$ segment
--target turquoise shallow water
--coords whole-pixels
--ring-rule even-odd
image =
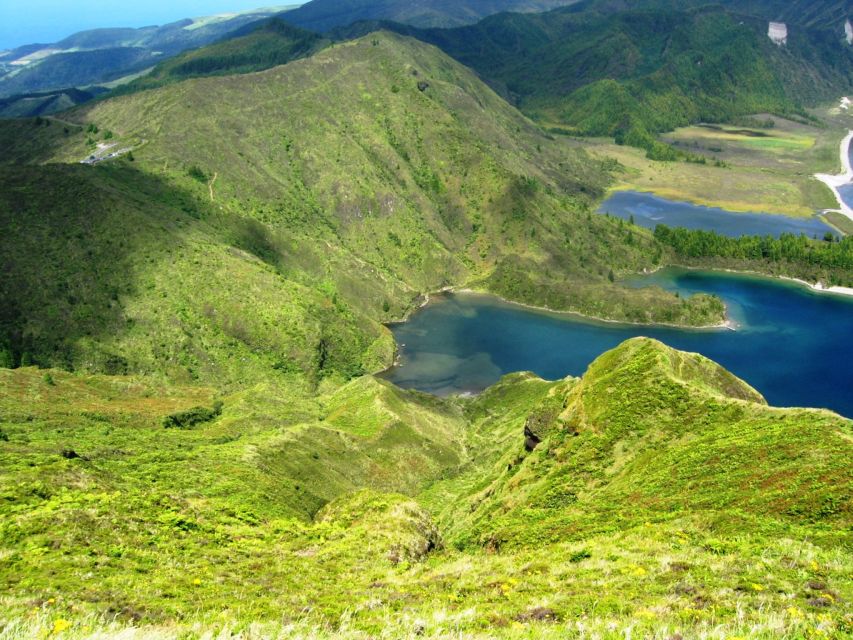
[[[716,208],[699,206],[690,203],[671,201],[651,194],[629,191],[614,192],[598,209],[598,213],[607,213],[626,220],[633,218],[637,225],[652,229],[661,224],[673,227],[708,230],[732,237],[738,237],[744,235],[773,236],[777,237],[784,233],[822,238],[828,231],[837,236],[836,231],[824,223],[820,218],[802,219],[767,213],[738,213]]]
[[[686,295],[700,291],[718,294],[728,305],[730,317],[738,323],[738,330],[683,330],[666,327],[644,327],[586,321],[574,316],[537,311],[479,294],[452,294],[439,296],[404,323],[391,326],[400,349],[400,364],[383,375],[400,386],[442,395],[480,391],[508,372],[530,370],[549,380],[582,373],[594,358],[632,336],[654,337],[678,349],[699,352],[715,360],[758,389],[773,405],[825,407],[853,418],[853,298],[815,293],[794,283],[733,274],[671,269],[631,280],[631,286],[657,285]]]

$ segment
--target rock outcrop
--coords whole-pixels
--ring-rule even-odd
[[[768,37],[776,44],[780,46],[787,44],[788,32],[786,23],[770,22],[768,29]]]

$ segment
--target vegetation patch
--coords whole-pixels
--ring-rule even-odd
[[[213,421],[221,415],[222,411],[222,402],[217,401],[211,408],[203,407],[196,407],[166,416],[163,420],[163,428],[189,429],[201,424]]]

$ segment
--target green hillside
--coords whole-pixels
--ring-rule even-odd
[[[502,548],[552,543],[637,526],[649,521],[713,512],[718,528],[738,527],[741,517],[767,518],[768,523],[795,517],[810,522],[824,522],[823,535],[843,535],[832,523],[851,517],[846,497],[839,502],[834,490],[850,482],[850,471],[839,457],[824,467],[829,458],[810,443],[825,439],[828,450],[851,445],[845,430],[827,435],[841,424],[830,413],[789,411],[783,414],[768,408],[759,393],[717,365],[701,356],[679,353],[649,339],[634,339],[597,359],[581,379],[554,386],[532,407],[523,423],[526,435],[538,442],[533,451],[526,451],[515,429],[514,446],[493,464],[491,475],[478,468],[433,489],[448,508],[440,520],[455,533],[456,544]],[[493,429],[496,422],[492,416],[481,423],[480,429]],[[481,484],[472,492],[472,476]],[[807,468],[816,472],[799,476]]]
[[[818,30],[792,29],[787,47],[777,47],[766,37],[767,23],[711,5],[693,10],[651,9],[641,4],[640,9],[614,12],[603,7],[558,9],[544,14],[504,14],[488,18],[475,25],[450,30],[426,29],[384,25],[434,44],[472,69],[536,120],[584,135],[606,135],[630,145],[646,148],[652,157],[671,158],[675,152],[653,140],[656,133],[698,121],[723,122],[742,115],[763,112],[796,113],[804,106],[837,98],[853,88],[853,50],[839,37]],[[376,24],[364,24],[337,33],[341,37],[376,28]]]
[[[637,338],[600,357],[582,378],[549,383],[526,374],[511,375],[477,399],[440,400],[402,392],[370,378],[312,398],[267,386],[222,397],[221,416],[181,428],[164,428],[164,419],[214,402],[211,388],[159,387],[139,378],[84,376],[28,369],[0,372],[0,482],[0,536],[3,638],[55,633],[82,638],[95,626],[115,633],[132,624],[152,637],[203,637],[203,633],[273,637],[466,637],[555,638],[576,635],[579,627],[602,638],[667,634],[688,637],[843,637],[850,629],[851,423],[826,411],[769,408],[756,392],[705,358],[673,351],[654,341]]]
[[[706,325],[722,320],[722,303],[705,295],[685,301],[663,291],[641,292],[612,285],[609,275],[651,267],[662,255],[651,235],[589,212],[608,180],[604,166],[546,136],[465,70],[432,48],[397,36],[381,34],[324,50],[312,58],[254,75],[193,80],[104,101],[66,114],[66,121],[9,121],[0,130],[8,164],[0,166],[6,188],[0,194],[0,218],[8,232],[0,240],[8,265],[0,282],[5,304],[2,321],[5,349],[14,364],[33,363],[94,371],[155,373],[176,380],[244,382],[271,375],[303,373],[314,379],[373,371],[391,362],[391,334],[378,323],[403,315],[419,295],[449,285],[475,284],[515,298],[612,318]],[[94,152],[95,143],[134,150],[117,160],[92,167],[76,164]]]
[[[283,15],[282,19],[313,29],[332,30],[330,36],[342,42],[385,28],[432,43],[474,70],[496,90],[535,119],[562,132],[614,137],[618,142],[646,149],[653,159],[673,159],[683,155],[655,139],[656,134],[699,121],[722,122],[758,112],[805,115],[804,106],[835,99],[853,87],[853,49],[844,44],[839,8],[830,2],[796,12],[803,24],[792,28],[787,46],[779,49],[766,37],[766,20],[754,17],[790,13],[771,3],[705,7],[703,2],[692,8],[665,2],[620,3],[616,2],[587,3],[543,13],[503,13],[459,29],[409,27],[418,23],[393,2],[380,7],[356,2],[349,14],[336,3],[326,8],[316,1]],[[159,66],[152,74],[128,85],[131,92],[186,77],[258,71],[311,53],[326,44],[322,39],[273,21],[253,32],[186,54]],[[840,20],[831,30],[826,30],[830,18]]]
[[[592,211],[621,167],[545,132],[459,63],[429,44],[386,31],[331,45],[307,33],[274,24],[162,66],[147,88],[83,105],[56,117],[0,121],[0,613],[0,639],[77,638],[621,638],[841,638],[853,633],[851,571],[852,422],[824,410],[770,408],[756,391],[709,360],[641,337],[600,356],[581,379],[546,381],[526,372],[509,375],[479,396],[442,398],[400,389],[373,375],[393,362],[396,344],[385,323],[404,317],[436,289],[468,286],[522,301],[609,319],[701,326],[722,322],[726,310],[718,298],[620,286],[618,277],[669,263],[696,238],[663,237]],[[847,249],[819,250],[807,241],[796,261]],[[222,75],[274,62],[300,58],[259,72]]]

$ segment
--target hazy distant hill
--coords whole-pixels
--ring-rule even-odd
[[[283,17],[290,23],[308,29],[321,32],[362,20],[389,20],[422,27],[449,27],[475,23],[484,17],[505,11],[520,12],[539,12],[575,3],[579,0],[422,0],[415,2],[408,0],[313,0]]]
[[[6,98],[0,98],[0,118],[14,118],[38,116],[55,113],[88,102],[97,96],[107,92],[107,89],[97,88],[85,91],[74,88],[53,91],[19,95]]]
[[[310,55],[329,45],[330,41],[315,33],[291,25],[278,18],[251,24],[235,32],[234,36],[207,46],[182,53],[156,66],[150,73],[127,84],[120,91],[129,92],[161,85],[193,77],[235,74],[260,71]]]
[[[0,52],[0,97],[107,83],[154,66],[164,59],[184,51],[211,43],[243,26],[280,12],[282,7],[184,20],[158,27],[98,29],[80,32],[54,44],[22,46],[10,51]]]

